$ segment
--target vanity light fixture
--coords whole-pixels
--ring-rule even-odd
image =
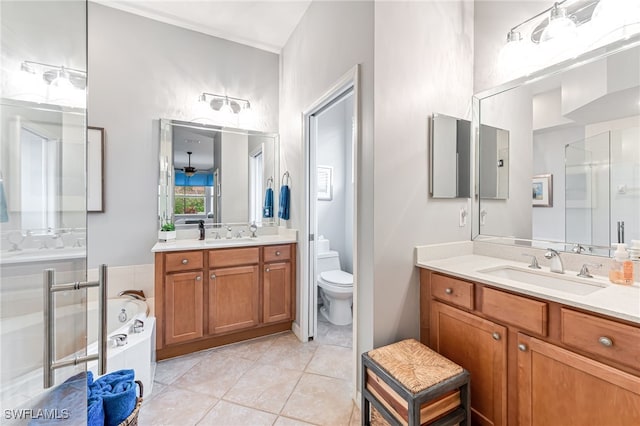
[[[207,104],[212,109],[223,113],[234,114],[238,114],[244,110],[249,110],[251,107],[249,100],[229,96],[203,92],[199,97],[199,102]]]
[[[552,6],[525,20],[510,29],[507,35],[507,42],[500,54],[500,59],[509,63],[502,68],[523,68],[523,62],[529,62],[533,69],[523,70],[525,74],[539,68],[598,47],[620,38],[627,37],[640,31],[640,3],[635,0],[563,0],[554,3]],[[528,53],[518,52],[525,49]]]
[[[41,74],[42,78],[46,83],[55,87],[62,88],[77,89],[84,90],[86,87],[86,72],[81,70],[70,68],[63,66],[58,66],[32,61],[26,60],[21,63],[21,71],[34,75],[37,75]]]

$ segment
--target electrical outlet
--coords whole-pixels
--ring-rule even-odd
[[[465,207],[461,207],[459,211],[459,226],[462,227],[466,226],[467,209]]]

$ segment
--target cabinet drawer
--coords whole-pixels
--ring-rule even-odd
[[[445,276],[437,274],[432,274],[432,297],[472,310],[474,309],[474,284],[472,283]]]
[[[564,308],[561,310],[562,326],[562,342],[568,345],[587,352],[614,360],[636,369],[640,368],[640,328],[635,327]]]
[[[481,312],[491,317],[515,326],[523,330],[529,331],[543,336],[547,336],[548,310],[547,303],[534,300],[485,287],[483,287],[482,307]]]
[[[264,252],[264,262],[268,262],[289,260],[291,256],[291,250],[290,245],[279,245],[275,246],[266,246],[263,248]]]
[[[253,264],[257,264],[259,261],[259,247],[249,247],[247,248],[226,249],[212,250],[209,251],[209,267],[213,268]]]
[[[166,254],[165,263],[166,272],[170,272],[191,270],[203,268],[203,253],[200,251],[185,251]]]

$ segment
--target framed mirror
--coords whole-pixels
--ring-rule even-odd
[[[470,121],[436,113],[431,117],[430,128],[430,194],[433,198],[470,198],[471,190],[471,138],[470,131],[471,125]]]
[[[277,226],[278,220],[273,208],[278,205],[279,142],[277,135],[267,133],[165,119],[160,122],[159,194],[158,207],[160,224],[172,221],[178,227],[188,221],[203,220],[209,224],[247,224],[254,223],[258,226]]]
[[[473,113],[477,155],[475,176],[477,180],[474,237],[486,237],[496,240],[608,256],[612,244],[640,239],[640,117],[640,38],[636,37],[600,49],[523,79],[475,96]],[[497,157],[499,171],[501,156],[495,153],[506,148],[509,154],[503,177],[494,178]],[[500,185],[507,182],[506,197]],[[486,126],[504,130],[503,135]],[[491,175],[490,183],[486,183],[486,175]]]

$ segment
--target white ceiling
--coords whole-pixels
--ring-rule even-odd
[[[128,1],[110,0],[90,0],[97,3],[159,21],[217,37],[240,43],[271,52],[279,53],[311,3],[311,0],[293,0],[287,1],[265,0],[254,1],[244,0],[132,0]]]

